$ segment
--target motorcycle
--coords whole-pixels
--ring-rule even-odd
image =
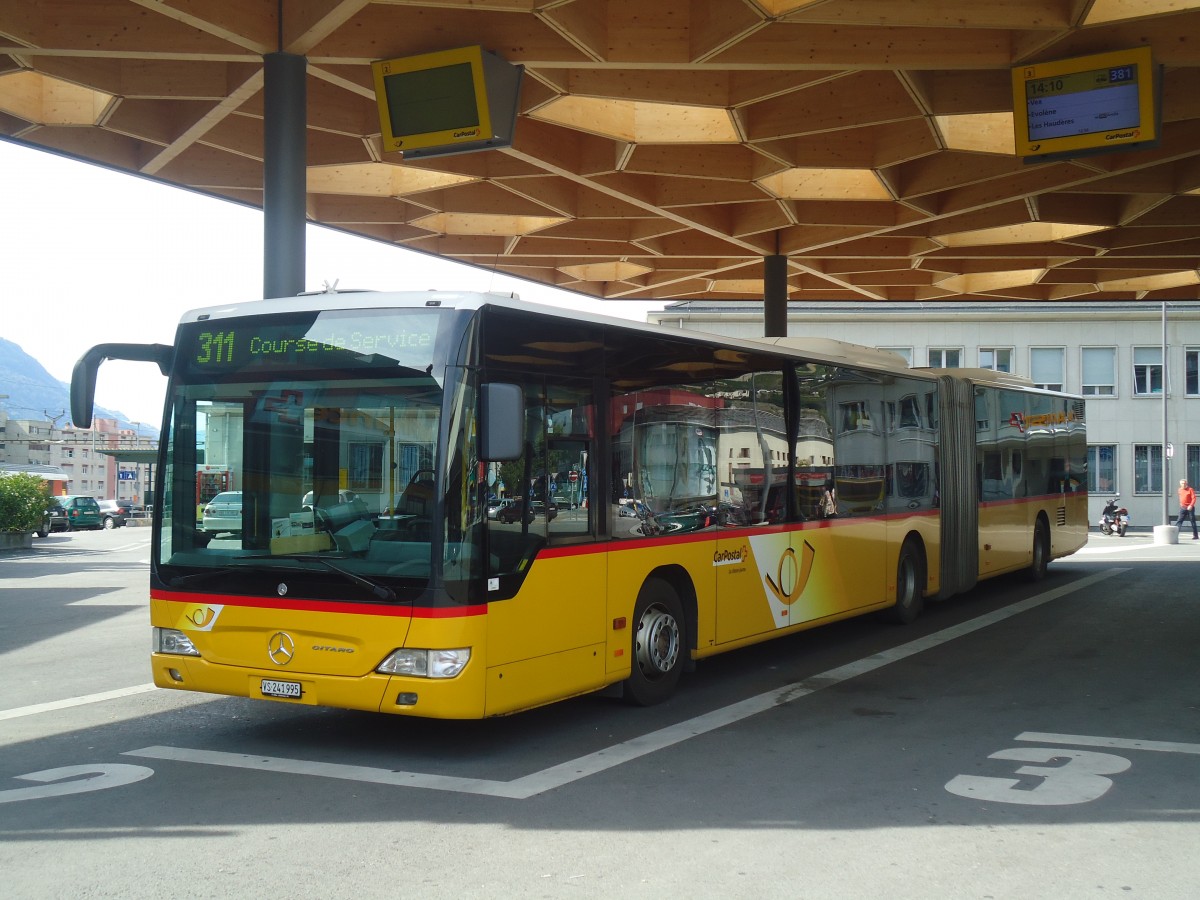
[[[1120,498],[1114,498],[1104,507],[1099,522],[1101,533],[1105,535],[1116,534],[1121,537],[1125,536],[1129,522],[1128,510],[1124,507],[1118,507],[1116,500]]]

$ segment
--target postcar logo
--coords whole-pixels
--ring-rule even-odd
[[[736,550],[719,550],[713,553],[713,563],[714,567],[740,564],[745,562],[749,559],[750,551],[748,546],[744,545]]]
[[[809,542],[805,541],[802,550],[801,558],[798,564],[795,550],[790,546],[780,555],[776,576],[773,580],[769,574],[764,577],[766,585],[781,603],[788,606],[794,604],[802,594],[810,577],[815,557],[815,550]]]
[[[1070,424],[1078,420],[1074,410],[1067,412],[1058,412],[1033,415],[1026,415],[1020,412],[1011,413],[1008,424],[1017,428],[1019,432],[1024,433],[1028,428]]]
[[[223,605],[197,605],[188,608],[183,615],[182,627],[203,631],[211,631],[218,617],[223,609]]]

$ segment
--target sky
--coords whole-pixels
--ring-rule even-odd
[[[58,379],[68,383],[74,363],[92,345],[110,342],[171,343],[180,317],[189,309],[263,297],[263,216],[258,210],[0,140],[0,195],[5,213],[0,219],[0,336],[20,346]],[[306,239],[306,290],[319,290],[336,282],[338,287],[383,290],[437,289],[516,292],[524,300],[643,321],[647,311],[664,308],[662,303],[596,300],[309,224]],[[95,402],[157,429],[161,421],[166,381],[152,364],[111,361],[101,365]],[[31,413],[9,408],[15,416]]]

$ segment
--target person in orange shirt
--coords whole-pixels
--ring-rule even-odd
[[[1200,540],[1200,533],[1198,533],[1195,508],[1196,498],[1195,492],[1186,479],[1180,479],[1178,493],[1180,508],[1177,523],[1181,531],[1185,520],[1190,519],[1193,532],[1193,540]]]

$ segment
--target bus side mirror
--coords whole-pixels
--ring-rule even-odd
[[[521,457],[524,447],[524,431],[525,415],[523,391],[519,385],[506,383],[485,383],[481,387],[480,422],[479,442],[480,446],[480,459],[487,461],[511,461]]]
[[[91,347],[74,365],[70,389],[71,415],[73,424],[80,428],[90,428],[92,420],[97,373],[101,363],[107,359],[155,362],[163,376],[169,375],[174,350],[171,346],[159,344],[138,344],[110,343]]]

